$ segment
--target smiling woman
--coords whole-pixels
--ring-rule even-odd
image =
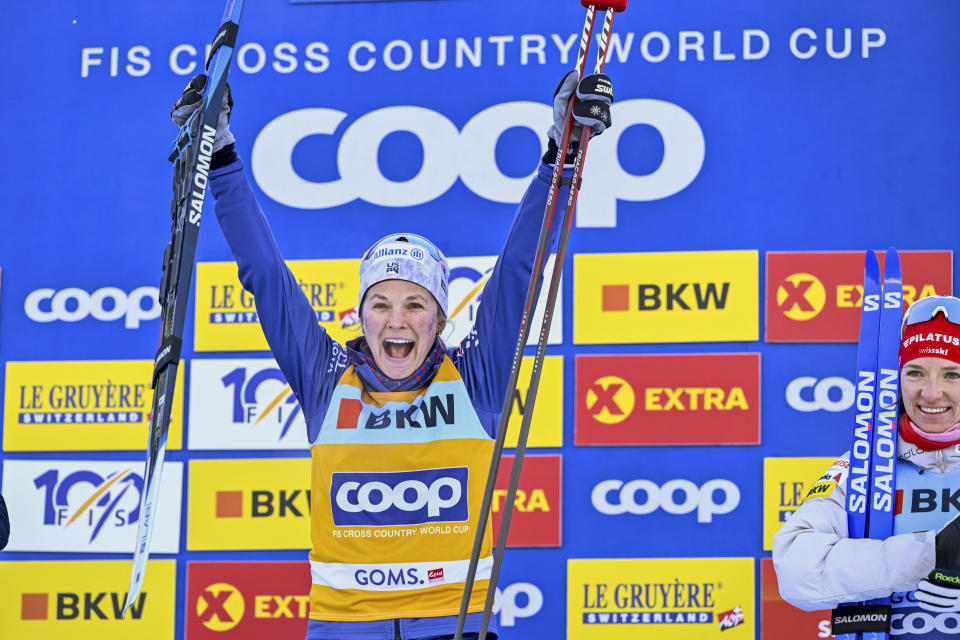
[[[910,306],[903,320],[899,350],[901,398],[896,471],[897,503],[893,535],[885,539],[849,539],[846,503],[847,485],[851,462],[846,453],[815,483],[816,488],[773,538],[773,558],[783,598],[805,610],[828,609],[843,603],[885,598],[894,592],[893,634],[907,638],[940,638],[945,636],[908,627],[906,620],[915,615],[916,607],[939,613],[960,613],[960,502],[956,499],[960,493],[960,299],[948,296],[928,296]]]
[[[363,334],[341,346],[327,335],[310,303],[284,261],[237,156],[227,123],[232,100],[227,96],[222,107],[209,172],[217,219],[237,262],[240,282],[254,297],[261,326],[279,366],[303,410],[312,460],[311,489],[311,586],[308,640],[340,638],[451,639],[465,586],[490,461],[544,214],[553,167],[541,163],[526,191],[477,309],[473,328],[460,345],[447,347],[440,338],[447,316],[449,267],[441,251],[426,238],[412,233],[391,234],[374,243],[361,258],[359,304]],[[569,73],[555,92],[555,121],[545,163],[554,160],[566,119],[565,109],[575,89],[579,98],[573,117],[596,136],[608,126],[612,88],[606,76],[589,76],[578,84],[577,73]],[[490,524],[488,520],[467,611],[464,640],[477,640],[493,561]],[[186,120],[198,102],[206,77],[196,76],[173,108],[174,120]],[[491,624],[485,640],[496,639],[497,631]],[[560,188],[555,201],[564,202],[566,187]],[[365,196],[375,197],[377,189],[371,187]]]

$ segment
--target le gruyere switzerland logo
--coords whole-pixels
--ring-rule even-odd
[[[632,414],[636,403],[636,397],[632,386],[625,380],[617,376],[605,376],[595,381],[588,389],[586,395],[586,409],[595,420],[604,424],[613,425],[624,421]]]
[[[784,315],[792,320],[803,321],[816,317],[824,309],[827,299],[826,290],[822,282],[812,274],[806,273],[795,273],[786,277],[777,290],[777,305]]]

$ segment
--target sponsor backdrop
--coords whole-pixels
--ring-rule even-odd
[[[769,560],[770,537],[809,492],[829,488],[829,465],[848,445],[863,250],[902,249],[906,298],[953,291],[960,134],[956,121],[959,11],[948,0],[847,2],[723,3],[635,0],[617,20],[607,68],[615,83],[614,127],[591,144],[522,480],[496,608],[503,638],[822,638],[829,633],[823,613],[801,614],[779,600]],[[0,103],[6,138],[4,233],[0,235],[3,414],[0,487],[10,506],[13,536],[0,557],[0,615],[15,637],[255,638],[302,638],[306,607],[309,485],[303,414],[265,346],[253,300],[244,290],[211,208],[203,223],[151,563],[134,621],[117,622],[139,510],[151,363],[159,336],[158,272],[170,225],[169,107],[201,63],[223,1],[113,2],[10,5],[0,28],[0,58],[30,61],[29,98]],[[446,251],[451,264],[449,345],[467,336],[515,208],[542,151],[553,89],[574,61],[584,11],[576,0],[530,0],[519,13],[509,0],[365,1],[247,0],[231,81],[237,149],[281,249],[322,325],[340,341],[357,335],[357,258],[379,236],[406,230],[427,235]],[[493,518],[501,518],[509,461],[498,480]],[[514,431],[524,410],[526,381],[511,406]],[[8,63],[0,72],[9,85],[22,84]]]

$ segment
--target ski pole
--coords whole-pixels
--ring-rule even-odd
[[[548,191],[544,214],[523,309],[520,328],[514,352],[498,427],[484,494],[474,535],[474,541],[463,591],[454,640],[461,640],[487,524],[497,475],[504,445],[514,390],[516,386],[520,367],[544,267],[552,220],[563,171],[563,163],[572,125],[572,110],[576,96],[575,92],[568,101],[566,121],[560,142]],[[589,5],[587,11],[582,33],[577,65],[578,77],[582,78],[593,29],[596,11],[594,5]]]
[[[534,410],[551,323],[561,280],[562,270],[581,181],[584,161],[591,131],[590,127],[582,127],[568,198],[561,227],[556,256],[550,281],[540,333],[529,386],[527,391],[521,425],[498,535],[481,624],[479,638],[485,638],[493,606],[499,573],[505,549],[528,436]],[[605,13],[604,24],[598,42],[598,53],[594,73],[602,73],[605,64],[608,44],[615,12],[626,9],[626,0],[608,6]],[[568,126],[572,125],[572,102],[568,113]]]

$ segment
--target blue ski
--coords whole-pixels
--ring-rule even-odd
[[[868,538],[884,539],[894,534],[894,515],[897,450],[897,431],[899,400],[899,358],[898,353],[902,316],[902,285],[900,259],[895,249],[889,248],[885,258],[878,354],[877,377],[877,400],[875,404],[875,430],[872,454],[870,512],[868,520]],[[887,640],[890,636],[887,632],[867,631],[862,634],[863,640]],[[890,597],[867,601],[868,605],[890,605]]]
[[[139,520],[129,589],[121,618],[138,600],[142,586],[156,514],[172,402],[185,322],[199,227],[207,184],[213,143],[227,76],[236,41],[243,0],[228,0],[220,25],[212,41],[206,67],[208,79],[199,109],[192,114],[180,131],[169,159],[174,165],[171,239],[164,252],[160,294],[162,329],[160,346],[155,359],[152,383],[154,391]]]
[[[883,539],[893,534],[897,437],[896,433],[899,383],[898,350],[902,303],[902,289],[899,257],[893,248],[886,255],[883,285],[881,289],[879,264],[875,253],[869,250],[866,255],[857,363],[856,406],[851,447],[847,502],[849,538]],[[889,626],[889,597],[862,603],[847,603],[834,610],[832,618],[835,637],[839,640],[887,640],[888,632],[880,630]]]

